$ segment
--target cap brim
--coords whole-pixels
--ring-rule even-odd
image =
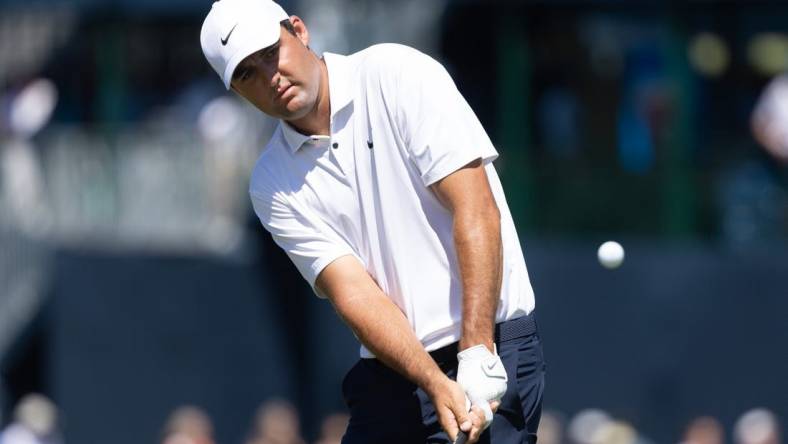
[[[261,36],[240,47],[228,61],[224,71],[223,79],[226,89],[230,89],[233,74],[238,65],[248,56],[258,51],[273,45],[280,39],[280,27],[278,21],[276,28],[275,26],[276,33],[271,33],[271,35]]]

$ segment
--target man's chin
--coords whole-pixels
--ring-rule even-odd
[[[291,121],[298,120],[307,116],[310,110],[306,107],[299,107],[292,109],[288,107],[281,113],[283,114],[279,117],[284,120]]]

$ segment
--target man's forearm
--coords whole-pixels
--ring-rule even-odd
[[[440,388],[435,386],[445,382],[446,377],[418,340],[404,314],[382,291],[355,259],[351,257],[344,257],[329,266],[334,268],[330,282],[320,282],[321,289],[329,298],[338,314],[349,326],[358,338],[378,359],[410,380],[429,393]]]
[[[414,334],[410,325],[403,314],[395,304],[386,297],[371,296],[363,298],[363,303],[360,299],[354,308],[347,306],[341,311],[337,310],[342,318],[349,324],[361,342],[380,360],[407,378],[426,390],[434,383],[435,379],[444,376],[438,366],[425,350]]]
[[[382,291],[360,263],[353,256],[345,256],[337,259],[326,267],[318,277],[315,285],[318,291],[329,298],[338,313],[354,332],[359,340],[385,364],[422,388],[430,397],[441,425],[453,440],[461,428],[473,438],[483,431],[485,413],[475,406],[469,413],[465,404],[467,397],[460,385],[446,376],[427,352],[417,338],[404,314]]]
[[[493,350],[495,316],[499,302],[502,274],[502,248],[500,228],[500,214],[496,206],[493,204],[482,211],[454,212],[454,238],[461,273],[463,293],[462,314],[462,333],[460,343],[460,350],[477,345],[482,344]]]

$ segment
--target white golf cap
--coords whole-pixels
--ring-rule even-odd
[[[223,0],[214,2],[203,24],[201,31],[201,44],[203,52],[210,64],[223,80],[225,87],[229,89],[234,70],[243,59],[253,53],[276,43],[280,37],[280,22],[289,18],[281,6],[270,0]]]

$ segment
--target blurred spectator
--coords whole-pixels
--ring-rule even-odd
[[[723,428],[716,418],[705,416],[694,419],[687,427],[683,439],[682,444],[723,444],[724,438],[724,433]]]
[[[743,414],[737,421],[734,427],[734,442],[737,444],[780,444],[781,440],[779,427],[777,418],[772,412],[766,409],[760,408],[758,409],[753,409]]]
[[[643,436],[628,422],[614,418],[604,411],[599,409],[587,409],[579,412],[570,421],[567,428],[567,434],[570,442],[574,444],[650,444],[650,440]],[[559,443],[564,442],[559,435],[554,442]],[[560,423],[550,426],[558,428],[560,434]],[[540,430],[540,440],[542,431]]]
[[[193,406],[183,406],[176,409],[170,416],[166,424],[162,444],[214,444],[213,431],[213,426],[211,421],[207,414],[202,410]]]
[[[587,409],[579,412],[573,417],[568,426],[568,432],[570,439],[573,444],[593,444],[593,437],[599,433],[606,425],[611,423],[612,419],[607,412],[599,409]]]
[[[340,444],[343,436],[344,436],[349,420],[349,415],[342,413],[334,413],[324,419],[321,426],[321,436],[316,444]]]
[[[563,444],[563,417],[557,412],[546,411],[542,413],[537,434],[538,439],[536,440],[541,444]]]
[[[0,444],[61,444],[62,440],[58,428],[58,410],[54,403],[44,396],[39,394],[29,394],[21,399],[14,410],[14,421],[0,433]]]
[[[290,403],[284,400],[275,399],[264,403],[257,411],[254,421],[252,434],[246,444],[306,444],[301,435],[299,418],[295,409]]]
[[[751,126],[754,137],[772,156],[783,162],[788,162],[788,75],[782,75],[772,80],[762,93],[751,116]]]
[[[637,431],[629,424],[623,421],[616,420],[605,423],[591,436],[591,442],[594,444],[635,444],[639,442]]]

